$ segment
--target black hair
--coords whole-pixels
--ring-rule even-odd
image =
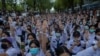
[[[74,31],[75,29],[75,31],[79,28],[81,27],[79,25],[75,25]]]
[[[33,43],[38,47],[40,47],[40,44],[38,40],[32,40],[29,45],[30,48],[32,43],[33,45]]]
[[[96,26],[94,25],[90,25],[89,28],[94,27]]]
[[[59,46],[59,47],[55,49],[56,53],[57,56],[59,56],[65,52],[66,52],[71,56],[73,54],[64,46]]]
[[[100,32],[100,28],[99,28],[97,29],[96,29],[95,33],[98,34],[96,33]]]
[[[12,43],[7,39],[2,39],[1,42],[7,42],[11,47],[12,45]]]
[[[27,39],[30,35],[35,39],[36,39],[36,35],[33,33],[29,33],[27,36]]]
[[[80,35],[81,34],[77,31],[74,31],[73,36],[74,37],[79,37]]]
[[[6,31],[2,32],[8,36],[6,37],[10,37],[10,36],[9,32]]]
[[[26,29],[29,31],[32,33],[32,29]]]
[[[28,29],[31,29],[31,25],[26,26],[30,28]]]

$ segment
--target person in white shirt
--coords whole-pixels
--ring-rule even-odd
[[[97,41],[94,46],[88,48],[78,53],[76,56],[100,56],[100,28],[98,29],[96,29],[96,35]]]
[[[73,34],[73,39],[69,39],[71,40],[68,42],[66,47],[70,50],[71,53],[72,51],[73,55],[74,55],[83,50],[84,45],[84,41],[81,40],[80,33],[77,31],[76,30]]]
[[[12,44],[9,40],[5,39],[2,39],[1,42],[2,42],[1,47],[3,50],[3,51],[0,55],[1,56],[16,56],[21,52],[15,48],[13,48]]]
[[[39,42],[36,40],[34,40],[30,42],[29,47],[30,47],[29,52],[25,55],[28,56],[44,56],[41,50]]]
[[[57,48],[56,51],[56,56],[71,56],[71,52],[65,47],[63,46],[61,46]]]
[[[31,41],[36,39],[36,35],[32,33],[31,33],[29,34],[28,34],[27,38],[27,42],[24,44],[28,44],[25,46],[25,51],[28,51],[29,47],[29,45]]]

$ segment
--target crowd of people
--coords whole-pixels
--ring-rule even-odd
[[[10,13],[6,15],[0,15],[0,56],[99,56],[100,54],[100,10],[98,9],[94,10],[86,10],[78,11],[74,13],[57,13],[49,14],[51,13],[44,14],[32,15],[28,14],[24,15],[20,15],[20,16],[15,13]]]

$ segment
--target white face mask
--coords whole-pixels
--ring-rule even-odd
[[[31,40],[27,40],[27,43],[30,44]]]
[[[78,38],[74,38],[74,41],[80,41],[82,39]]]
[[[56,33],[56,36],[59,37],[62,35],[60,33]]]

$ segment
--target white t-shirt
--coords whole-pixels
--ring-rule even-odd
[[[10,56],[18,56],[16,55],[20,52],[16,50],[18,49],[16,49],[11,47],[12,48],[9,48],[6,52],[7,55]]]

